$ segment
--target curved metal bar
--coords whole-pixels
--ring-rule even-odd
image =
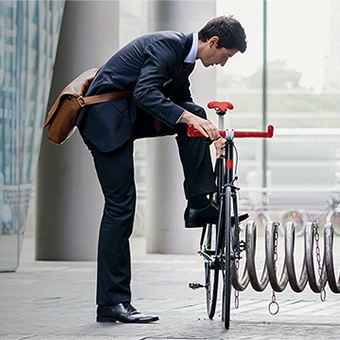
[[[316,239],[318,226],[316,222],[308,222],[304,227],[304,255],[299,280],[297,277],[295,266],[295,227],[293,222],[287,223],[285,227],[285,257],[280,279],[277,278],[277,262],[278,246],[276,237],[278,237],[278,224],[274,222],[267,222],[266,226],[265,243],[265,258],[260,280],[258,277],[255,261],[257,234],[256,225],[254,221],[249,221],[246,226],[246,244],[245,246],[246,256],[244,268],[237,268],[234,260],[231,267],[232,283],[235,290],[240,291],[244,291],[250,283],[255,291],[264,291],[269,283],[274,291],[281,292],[286,288],[288,281],[293,291],[298,292],[302,292],[305,288],[308,282],[312,291],[316,293],[322,293],[328,281],[332,293],[340,293],[340,274],[337,280],[335,272],[333,253],[334,230],[331,223],[326,224],[324,230],[324,252],[322,261],[321,263],[320,246],[317,250],[318,243],[314,244]],[[318,263],[315,263],[315,254],[317,254]]]
[[[235,290],[240,291],[244,291],[247,287],[249,283],[249,277],[247,267],[245,266],[242,273],[241,280],[240,277],[238,274],[239,273],[239,269],[236,270],[236,267],[235,262],[234,260],[231,268],[232,280],[232,284]]]
[[[285,227],[285,264],[287,269],[288,275],[288,280],[291,287],[293,291],[297,292],[301,292],[304,290],[308,280],[305,261],[305,257],[304,256],[300,277],[298,282],[296,275],[294,259],[295,239],[295,227],[293,222],[288,222]]]
[[[265,236],[266,242],[266,261],[269,279],[271,285],[274,291],[279,292],[283,291],[287,285],[288,281],[287,269],[284,263],[283,265],[281,275],[279,281],[276,274],[277,270],[276,262],[277,260],[277,249],[275,249],[277,246],[275,236],[275,234],[278,235],[278,223],[274,222],[267,222],[266,227],[266,232]]]
[[[314,267],[314,259],[313,255],[314,243],[315,230],[318,226],[316,222],[310,222],[305,225],[305,233],[304,235],[306,267],[309,285],[313,292],[318,293],[322,292],[326,284],[327,280],[327,276],[325,262],[325,257],[324,257],[322,265],[321,277],[317,279],[316,278]]]
[[[261,277],[260,281],[258,278],[255,263],[256,239],[256,226],[254,221],[249,221],[246,226],[246,266],[251,284],[254,290],[259,291],[263,291],[267,287],[269,280],[267,270],[266,261],[265,259]]]
[[[330,288],[333,293],[340,293],[340,276],[338,281],[336,280],[334,267],[333,254],[333,245],[334,233],[334,229],[331,223],[327,223],[325,226],[324,231],[324,235],[325,257],[325,265],[326,267],[328,284]]]
[[[244,266],[241,278],[240,280],[240,274],[239,276],[240,270],[239,265],[240,261],[239,259],[238,267],[236,267],[237,263],[237,259],[236,259],[232,261],[231,272],[231,281],[233,286],[235,290],[240,291],[244,291],[247,287],[249,283],[249,277],[246,265]],[[232,239],[236,242],[236,228],[232,228],[232,231],[233,235]]]
[[[249,283],[249,277],[248,273],[247,268],[248,267],[244,266],[242,274],[241,279],[239,274],[240,270],[239,266],[240,260],[235,259],[232,263],[231,268],[231,281],[233,286],[235,290],[240,291],[244,291],[247,287]],[[233,242],[236,242],[236,228],[232,228],[232,238]],[[237,264],[237,260],[238,262],[239,260],[238,265]],[[233,248],[235,248],[234,245]]]

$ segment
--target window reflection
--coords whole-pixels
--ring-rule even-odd
[[[285,209],[289,208],[316,209],[325,209],[327,199],[340,183],[339,169],[340,159],[340,115],[339,111],[340,103],[340,44],[339,27],[340,1],[305,1],[261,0],[245,1],[217,0],[217,14],[233,14],[245,27],[248,38],[248,49],[244,55],[239,55],[231,60],[226,67],[218,69],[218,100],[230,100],[235,106],[234,112],[229,114],[226,125],[236,128],[262,128],[263,116],[263,33],[264,3],[267,7],[266,25],[267,29],[266,59],[267,81],[266,95],[267,113],[267,122],[275,125],[276,131],[275,138],[267,142],[267,183],[270,193],[269,204],[272,208]],[[240,185],[249,197],[259,199],[261,195],[263,164],[262,141],[241,141],[237,142],[241,154]]]
[[[0,1],[0,8],[0,151],[0,271],[15,270],[18,264],[21,244],[29,201],[37,164],[42,132],[41,126],[45,116],[46,107],[53,70],[53,65],[63,10],[64,1],[40,1]]]

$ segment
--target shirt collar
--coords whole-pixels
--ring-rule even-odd
[[[191,48],[189,53],[185,59],[184,62],[187,63],[194,63],[196,58],[198,46],[198,33],[196,32],[197,33],[193,33],[193,40]]]

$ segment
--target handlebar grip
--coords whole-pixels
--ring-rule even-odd
[[[219,130],[220,135],[224,138],[226,137],[227,133],[233,138],[272,138],[274,135],[274,126],[272,125],[268,125],[267,130],[268,131],[241,131],[227,130],[229,131],[223,130]],[[195,130],[193,125],[189,123],[187,131],[187,135],[190,137],[205,137],[202,133],[197,130]]]
[[[193,124],[189,124],[187,130],[187,135],[190,137],[204,137],[204,135],[200,132],[199,131],[194,129],[194,125]]]

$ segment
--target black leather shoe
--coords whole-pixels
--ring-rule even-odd
[[[141,314],[138,310],[129,303],[125,302],[121,303],[111,306],[97,306],[97,322],[114,322],[118,321],[124,323],[150,323],[159,320],[159,316],[149,315],[145,315]]]
[[[185,223],[185,227],[188,228],[203,227],[204,225],[208,223],[215,224],[218,222],[218,216],[219,214],[218,207],[215,202],[211,201],[209,205],[205,208],[201,209],[186,208],[184,215]]]
[[[202,227],[207,224],[217,224],[218,222],[219,212],[217,204],[215,202],[211,201],[207,207],[203,209],[198,209],[186,208],[184,216],[185,222],[185,228],[191,228]],[[248,213],[244,213],[239,216],[239,222],[243,221],[249,217]],[[235,220],[234,216],[231,216],[231,223],[234,224]]]

